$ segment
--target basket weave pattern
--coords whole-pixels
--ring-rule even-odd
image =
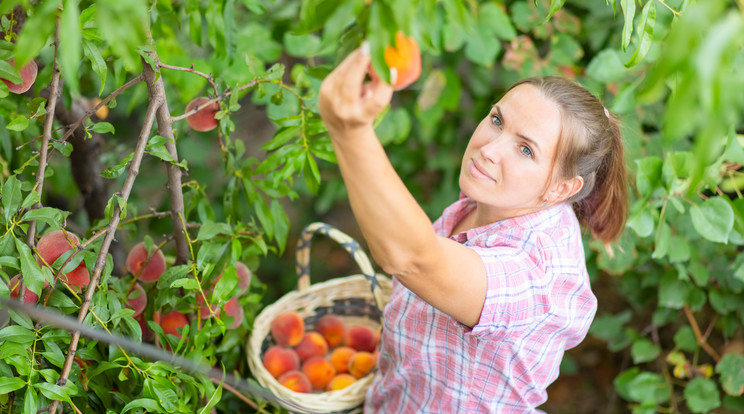
[[[344,233],[325,223],[312,223],[303,230],[297,245],[297,259],[298,289],[286,294],[274,303],[265,307],[256,317],[247,351],[249,365],[255,379],[270,391],[284,408],[292,412],[309,413],[360,412],[366,392],[373,379],[373,374],[367,375],[344,389],[316,394],[294,392],[279,384],[262,365],[262,353],[273,344],[270,332],[271,321],[280,314],[296,310],[305,321],[306,328],[311,330],[319,317],[329,313],[339,316],[348,326],[363,325],[376,329],[380,328],[382,311],[392,292],[392,283],[389,277],[375,273],[367,256],[356,241]],[[323,234],[337,242],[352,256],[361,269],[362,274],[348,276],[310,285],[309,264],[310,242],[314,234]]]

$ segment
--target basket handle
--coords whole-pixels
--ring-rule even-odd
[[[358,265],[363,275],[370,283],[371,290],[380,315],[384,306],[384,300],[381,287],[371,263],[367,255],[358,243],[358,242],[338,229],[326,223],[320,222],[314,222],[305,227],[301,233],[297,243],[296,262],[298,278],[298,291],[302,292],[310,287],[310,247],[312,237],[316,234],[322,234],[339,243],[352,257]]]

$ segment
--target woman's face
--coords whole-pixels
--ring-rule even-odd
[[[546,192],[546,184],[549,178],[561,128],[561,116],[558,108],[554,102],[545,98],[537,88],[530,84],[522,84],[509,91],[480,123],[470,139],[463,158],[459,180],[460,187],[464,194],[478,202],[479,213],[493,221],[521,215],[540,209],[543,201],[556,202],[549,199],[550,191]]]

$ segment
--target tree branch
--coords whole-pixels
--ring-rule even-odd
[[[717,362],[721,359],[720,355],[707,343],[707,333],[705,337],[701,331],[697,322],[689,306],[685,305],[683,309],[686,316],[692,328],[696,338],[697,342],[703,349],[709,355]]]
[[[126,202],[130,194],[134,181],[139,169],[155,118],[155,114],[164,103],[162,97],[152,97],[148,106],[144,122],[138,140],[134,155],[129,165],[127,176],[123,185],[120,197]],[[109,247],[113,238],[119,222],[121,210],[118,203],[115,202],[111,220],[107,226],[106,233],[99,252],[91,280],[84,297],[78,317],[80,324],[84,320],[90,305],[92,297],[96,289],[105,265]],[[74,331],[72,335],[66,358],[57,385],[65,387],[71,368],[80,336],[80,331]],[[55,399],[50,406],[50,412],[55,412],[59,402]]]
[[[182,173],[180,167],[169,162],[165,162],[167,173],[167,186],[170,196],[173,231],[176,247],[176,258],[175,265],[186,264],[189,260],[189,249],[185,235],[186,229],[179,217],[184,216],[184,207],[181,177]],[[158,134],[166,139],[165,148],[173,159],[178,161],[178,155],[173,132],[173,122],[167,104],[163,80],[147,62],[143,60],[143,75],[147,85],[150,98],[162,100],[162,104],[157,111]],[[157,61],[158,57],[155,52],[148,52]]]

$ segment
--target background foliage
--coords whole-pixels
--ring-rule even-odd
[[[587,260],[601,307],[588,339],[565,357],[561,377],[549,390],[548,412],[744,412],[744,254],[744,148],[744,3],[740,0],[524,0],[520,1],[266,0],[52,0],[34,1],[4,0],[1,4],[0,77],[17,80],[17,66],[34,59],[41,70],[32,90],[23,95],[12,95],[0,82],[0,161],[2,188],[0,263],[3,281],[22,272],[28,289],[44,295],[47,307],[78,317],[92,325],[140,339],[143,331],[123,305],[130,277],[123,268],[122,253],[139,241],[160,245],[170,262],[165,278],[149,287],[148,318],[155,309],[193,312],[196,296],[224,269],[228,269],[209,300],[221,306],[235,291],[234,263],[244,261],[255,273],[249,293],[240,298],[246,317],[237,329],[227,329],[223,320],[193,320],[182,340],[157,334],[177,352],[249,378],[244,347],[254,314],[294,286],[292,238],[305,224],[319,219],[337,223],[354,234],[330,144],[317,112],[316,94],[324,75],[364,38],[370,40],[374,67],[384,74],[382,52],[400,29],[416,37],[423,53],[423,77],[398,94],[376,127],[395,167],[433,220],[458,195],[457,178],[462,151],[476,123],[511,83],[523,77],[554,74],[575,78],[596,94],[623,120],[628,164],[632,174],[632,208],[626,231],[612,252],[586,237]],[[69,365],[71,336],[10,311],[10,320],[0,331],[0,412],[32,413],[60,400],[66,412],[186,412],[278,410],[249,396],[225,392],[219,384],[159,362],[145,360],[81,337],[76,354],[84,363]],[[99,280],[90,286],[90,307],[68,287],[41,288],[63,264],[41,268],[32,257],[37,236],[62,226],[84,239],[82,259]],[[195,133],[180,118],[188,101],[203,94],[220,100],[219,131]],[[318,273],[346,265],[343,258],[328,254]],[[93,115],[98,96],[111,111],[105,121]],[[151,132],[147,108],[164,108]],[[139,138],[149,140],[144,157],[134,149]],[[161,82],[162,89],[148,88],[140,77]],[[49,104],[56,84],[60,93],[56,105]],[[0,295],[10,294],[0,282]]]

